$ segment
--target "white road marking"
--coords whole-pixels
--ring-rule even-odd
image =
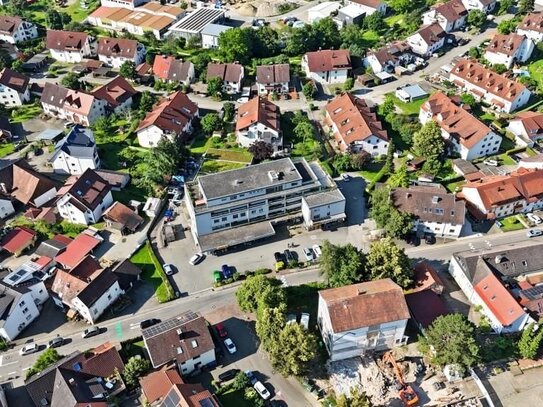
[[[16,361],[12,361],[14,362],[5,363],[2,365],[1,365],[2,367],[7,366],[12,364],[16,364],[18,362]]]
[[[0,358],[0,366],[2,366],[3,360],[3,355],[1,355]]]
[[[24,371],[27,370],[31,368],[31,366],[21,369]]]
[[[7,374],[8,376],[14,374],[18,373],[14,371],[15,372],[11,372]],[[27,369],[29,369],[28,367]]]
[[[130,329],[139,329],[139,325],[132,325],[131,324]]]

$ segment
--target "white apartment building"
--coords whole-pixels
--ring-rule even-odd
[[[0,104],[1,104],[7,107],[20,106],[30,101],[30,85],[29,87],[30,78],[8,68],[4,68],[0,73]]]
[[[523,35],[530,39],[534,42],[537,43],[543,40],[543,12],[539,11],[538,12],[534,12],[527,15],[518,26],[516,31],[519,35]]]
[[[0,16],[0,40],[11,44],[15,44],[33,39],[38,37],[37,26],[33,23],[22,20],[20,17],[14,16]]]
[[[304,226],[309,230],[314,229],[325,223],[328,223],[332,221],[344,221],[346,218],[345,211],[346,199],[339,189],[333,189],[321,193],[304,196],[302,200],[301,210],[304,221]]]
[[[65,137],[56,144],[54,153],[50,160],[52,164],[55,173],[75,175],[81,175],[88,169],[96,169],[100,167],[100,161],[95,141],[91,130],[75,125]]]
[[[144,45],[135,40],[116,38],[101,38],[98,40],[97,51],[98,58],[106,65],[118,69],[127,61],[131,61],[137,66],[145,61],[146,50]]]
[[[464,6],[468,11],[474,9],[482,11],[487,14],[494,10],[496,6],[497,2],[496,0],[462,0],[462,2]]]
[[[93,52],[91,46],[92,37],[83,32],[79,32],[52,30],[48,30],[46,38],[46,46],[50,53],[52,58],[58,61],[66,63],[80,63],[85,58],[91,56]]]
[[[406,39],[407,44],[408,44],[413,52],[421,56],[429,56],[431,55],[440,49],[445,45],[445,41],[446,33],[438,23],[432,23],[432,24],[424,26]]]
[[[280,112],[279,107],[267,99],[259,97],[256,97],[241,105],[238,109],[236,124],[236,135],[238,143],[244,147],[248,147],[257,141],[263,141],[269,144],[273,147],[275,152],[283,151],[283,141],[280,126]]]
[[[438,23],[443,29],[447,33],[458,30],[463,27],[464,27],[468,13],[461,0],[452,0],[432,7],[430,10],[423,14],[423,25],[429,25],[433,23]]]
[[[491,64],[502,64],[509,68],[511,68],[514,64],[526,62],[530,57],[534,48],[534,42],[523,35],[512,33],[507,35],[499,34],[495,34],[485,51],[484,58],[488,60]]]
[[[536,143],[543,139],[543,113],[530,111],[523,112],[519,112],[513,119],[509,120],[509,125],[506,129],[515,136],[516,144],[520,146],[527,146],[531,147]]]
[[[348,77],[350,69],[352,68],[351,63],[350,54],[348,50],[321,50],[313,52],[307,52],[302,58],[301,64],[302,68],[306,73],[307,77],[323,84],[329,84],[344,83]]]
[[[101,0],[101,6],[108,7],[118,7],[127,9],[132,10],[139,6],[140,6],[144,4],[149,1],[147,0]]]
[[[95,278],[75,297],[71,300],[71,309],[77,311],[89,324],[94,324],[105,311],[124,293],[120,286],[118,280],[112,271],[104,270]]]
[[[385,15],[387,10],[387,5],[384,1],[378,0],[346,0],[345,3],[346,6],[350,5],[354,5],[360,8],[366,15],[370,15],[376,12],[380,12],[383,15]]]

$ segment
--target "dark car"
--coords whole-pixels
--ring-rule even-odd
[[[228,333],[226,329],[223,324],[219,323],[215,325],[215,328],[219,336],[219,337],[223,338],[228,336]]]
[[[218,377],[221,382],[223,381],[227,381],[232,379],[241,371],[238,369],[231,369],[219,374],[219,376]]]
[[[408,235],[406,240],[408,244],[409,244],[416,247],[420,245],[420,238],[416,235],[411,235]]]
[[[425,235],[425,240],[426,244],[431,245],[435,244],[436,243],[436,239],[434,235],[432,234],[429,234]]]
[[[223,266],[222,264],[221,270],[224,277],[225,278],[231,278],[233,274],[232,269],[231,267],[225,264]]]
[[[56,348],[62,346],[64,343],[64,339],[61,337],[57,337],[51,340],[50,340],[47,347],[50,348]]]
[[[284,262],[284,258],[283,254],[279,252],[275,252],[274,254],[275,262]]]
[[[157,324],[161,322],[161,320],[160,319],[152,318],[140,322],[140,327],[141,329],[145,329],[152,326]]]
[[[247,370],[244,372],[246,376],[249,380],[250,384],[254,386],[254,384],[258,381],[254,374],[251,370]]]
[[[296,261],[296,255],[294,251],[291,251],[287,249],[287,250],[284,251],[284,255],[286,259],[287,263],[292,261]]]

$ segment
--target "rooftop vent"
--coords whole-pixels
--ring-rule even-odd
[[[503,254],[499,254],[495,256],[495,264],[499,264],[505,261],[507,261],[507,257]]]
[[[439,202],[440,198],[437,196],[433,196],[432,199],[432,204],[436,204]]]
[[[276,171],[272,170],[268,172],[268,175],[271,181],[275,181],[279,180],[279,173]]]

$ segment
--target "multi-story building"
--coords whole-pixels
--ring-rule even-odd
[[[383,350],[406,344],[408,337],[404,334],[410,315],[402,289],[390,279],[378,280],[319,291],[319,297],[317,321],[324,343],[332,361],[340,360],[364,355],[368,352]]]
[[[230,94],[235,94],[241,92],[244,75],[244,66],[238,63],[229,63],[225,64],[219,63],[210,63],[207,68],[207,79],[218,77],[222,79],[223,83],[223,92]]]
[[[98,40],[97,51],[98,58],[106,65],[118,69],[121,67],[124,62],[129,61],[133,62],[136,66],[144,62],[145,58],[146,50],[144,45],[135,40],[118,38],[101,38]]]
[[[4,41],[11,44],[15,44],[37,38],[38,34],[36,25],[30,22],[25,21],[16,16],[0,16],[0,41]]]
[[[370,15],[376,12],[380,12],[383,15],[385,15],[387,10],[387,5],[385,1],[379,0],[346,0],[345,3],[347,5],[354,5],[362,9],[366,15]]]
[[[46,38],[46,46],[50,53],[52,58],[58,61],[68,63],[80,63],[83,59],[92,55],[91,43],[92,37],[83,32],[62,31],[56,30],[48,30]]]
[[[156,78],[160,79],[167,82],[177,83],[181,83],[187,86],[195,80],[195,73],[194,64],[189,61],[185,61],[176,59],[172,56],[166,56],[156,55],[154,61],[152,71]]]
[[[464,6],[468,11],[470,10],[474,10],[474,9],[482,11],[487,14],[494,10],[495,6],[496,6],[497,2],[496,0],[462,0],[462,2]]]
[[[302,58],[301,64],[302,68],[306,73],[307,77],[323,84],[329,84],[344,83],[348,77],[349,73],[352,68],[350,54],[348,50],[320,50],[313,52],[307,52]]]
[[[274,93],[281,94],[288,93],[289,89],[290,75],[290,68],[289,64],[273,64],[271,65],[267,65],[257,66],[256,73],[256,82],[258,89],[258,94],[263,95]]]
[[[526,62],[530,57],[534,48],[534,42],[523,35],[512,33],[505,35],[496,33],[486,48],[484,58],[494,65],[499,64],[505,65],[507,68],[511,68],[513,64]]]
[[[445,41],[446,33],[440,24],[436,23],[431,23],[433,24],[423,26],[413,34],[407,37],[406,41],[414,53],[423,56],[430,56],[440,49],[445,45]]]
[[[140,6],[144,4],[149,1],[147,0],[101,0],[101,6],[108,7],[117,7],[124,8],[132,10],[139,6]]]
[[[489,104],[496,110],[509,113],[525,105],[529,100],[531,96],[531,92],[523,85],[511,79],[505,77],[494,72],[473,60],[460,58],[453,67],[448,79],[462,91],[472,94],[478,100],[483,100]]]
[[[509,125],[506,129],[514,135],[517,145],[525,145],[531,147],[540,140],[543,140],[543,113],[530,111],[523,112],[519,112],[513,119],[509,120]]]
[[[378,50],[368,53],[364,61],[364,65],[367,67],[371,67],[373,73],[388,72],[392,72],[398,66],[403,66],[410,63],[415,59],[411,52],[410,46],[404,41],[395,41],[378,49]]]
[[[236,125],[236,135],[238,143],[244,147],[248,147],[257,141],[263,141],[273,146],[275,152],[281,151],[283,147],[282,136],[280,125],[280,112],[279,107],[272,102],[265,98],[260,97],[256,97],[241,105],[238,109]]]
[[[212,251],[222,247],[234,246],[275,235],[275,231],[270,220],[284,216],[301,217],[302,201],[313,194],[318,194],[333,190],[336,185],[316,162],[309,163],[302,159],[294,161],[288,157],[239,169],[201,176],[194,182],[185,184],[185,202],[190,219],[191,231],[201,250]],[[337,216],[345,219],[344,208],[340,214],[330,210],[321,221],[335,221]],[[334,205],[331,209],[337,210]]]
[[[93,135],[92,130],[75,125],[65,137],[56,144],[54,153],[50,160],[52,164],[55,173],[75,175],[80,175],[88,169],[95,169],[100,167],[100,161],[96,145]]]
[[[517,33],[525,36],[529,39],[536,43],[537,43],[543,40],[543,12],[539,11],[538,12],[534,12],[527,15],[524,18],[517,28]]]
[[[29,87],[30,78],[8,68],[4,68],[0,73],[0,104],[1,104],[7,107],[20,106],[26,102],[30,101],[30,85]]]
[[[430,10],[423,14],[423,25],[429,25],[433,23],[437,23],[442,27],[444,31],[448,33],[462,28],[465,24],[468,13],[461,0],[450,0],[450,1],[433,6]]]
[[[91,94],[99,100],[105,102],[107,111],[112,112],[116,114],[120,114],[124,111],[128,110],[132,107],[133,99],[138,93],[130,83],[122,76],[118,75],[107,83],[94,89]]]
[[[501,144],[502,137],[493,131],[487,126],[476,118],[466,110],[468,107],[462,105],[458,97],[450,98],[441,92],[437,92],[430,97],[420,108],[419,119],[422,125],[433,119],[440,126],[442,135],[452,150],[460,155],[462,159],[471,160],[489,155],[497,153]]]

